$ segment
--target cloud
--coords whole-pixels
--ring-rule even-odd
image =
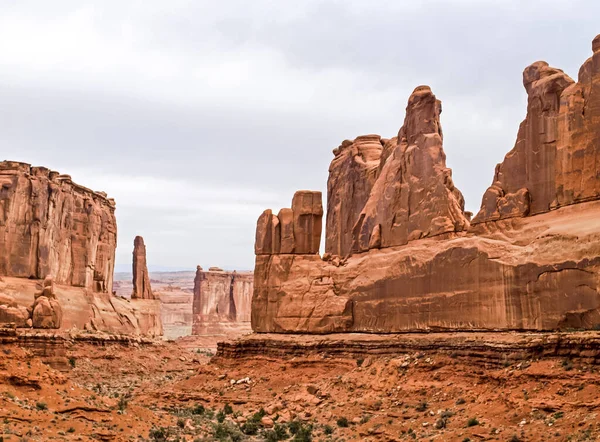
[[[106,191],[117,200],[119,235],[118,264],[129,264],[132,238],[137,234],[145,235],[151,264],[193,268],[194,264],[252,268],[254,224],[262,209],[288,206],[295,189],[325,190],[331,151],[344,139],[367,133],[393,136],[402,124],[407,98],[417,85],[429,84],[443,103],[442,120],[447,161],[471,211],[477,211],[484,190],[491,183],[494,167],[513,146],[518,125],[525,113],[525,96],[521,82],[521,70],[533,61],[544,59],[575,77],[579,67],[591,53],[590,42],[596,34],[600,3],[590,0],[501,0],[426,0],[422,1],[312,0],[293,2],[267,0],[191,1],[35,1],[4,1],[0,23],[0,151],[5,158],[44,165],[69,174],[84,186]]]

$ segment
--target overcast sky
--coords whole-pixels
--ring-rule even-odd
[[[600,31],[600,1],[563,0],[330,1],[326,0],[116,1],[0,0],[0,158],[43,165],[71,175],[77,183],[106,192],[117,201],[118,240],[117,259],[118,268],[130,268],[134,235],[143,235],[150,265],[193,269],[195,265],[252,269],[255,221],[264,208],[289,207],[295,189],[325,190],[331,151],[343,140],[370,133],[394,136],[403,122],[407,98],[417,85],[428,84],[443,104],[444,147],[457,187],[465,194],[467,209],[476,213],[484,190],[491,182],[495,166],[513,146],[519,122],[525,115],[526,98],[522,84],[522,70],[535,60],[545,60],[576,78],[580,66],[591,54],[591,41]]]

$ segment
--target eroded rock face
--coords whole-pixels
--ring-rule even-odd
[[[31,324],[30,313],[26,307],[19,305],[10,292],[6,282],[0,277],[0,324],[15,324],[15,326],[20,328],[30,326]]]
[[[155,299],[151,289],[150,280],[147,267],[146,258],[146,249],[143,238],[137,235],[134,241],[133,260],[133,288],[132,299]]]
[[[292,208],[281,209],[278,215],[274,215],[270,209],[265,210],[260,216],[257,222],[255,249],[255,255],[267,255],[283,253],[304,254],[318,254],[322,230],[322,223],[323,209],[321,192],[302,190],[295,193],[292,202]]]
[[[388,145],[385,160],[368,198],[354,225],[352,251],[360,252],[375,248],[403,245],[412,240],[444,234],[464,231],[469,227],[469,221],[464,212],[464,200],[459,190],[453,186],[451,169],[447,168],[445,162],[446,157],[442,147],[442,132],[439,118],[441,111],[441,103],[426,85],[415,89],[408,102],[404,124],[400,130],[395,144]]]
[[[485,192],[480,211],[472,222],[477,223],[506,218],[534,215],[567,205],[597,199],[600,195],[600,175],[597,168],[600,163],[600,52],[596,38],[593,43],[594,55],[581,66],[577,83],[559,69],[553,68],[543,61],[537,62],[526,68],[523,74],[523,83],[528,95],[527,115],[519,129],[515,146],[506,156],[503,162],[497,166],[492,186]]]
[[[582,66],[578,83],[540,61],[525,70],[524,83],[529,95],[528,114],[519,131],[517,144],[497,169],[493,185],[485,194],[481,211],[471,226],[459,191],[453,186],[450,171],[446,168],[439,117],[441,106],[428,87],[418,87],[410,97],[404,124],[396,138],[379,142],[382,148],[374,146],[378,137],[371,138],[373,157],[380,156],[379,166],[358,164],[356,141],[342,143],[330,168],[326,255],[275,252],[256,254],[252,323],[254,331],[282,333],[389,332],[433,330],[545,330],[600,327],[600,200],[598,160],[600,149],[600,94],[596,73],[600,67],[600,35],[594,42],[595,55]],[[371,190],[360,212],[356,209],[372,182]],[[347,227],[354,222],[351,236]]]
[[[380,166],[384,140],[378,135],[367,135],[358,137],[353,141],[345,140],[339,147],[334,150],[334,158],[330,164],[327,191],[327,214],[325,248],[326,253],[341,256],[346,256],[352,252],[352,237],[353,229],[371,193],[372,188],[380,173]]]
[[[34,295],[35,300],[32,309],[32,326],[35,328],[54,329],[58,329],[61,327],[63,314],[61,306],[56,296],[54,288],[54,280],[50,277],[46,277],[43,282],[39,285],[39,289]]]
[[[198,265],[194,285],[193,318],[192,335],[201,335],[226,334],[233,332],[250,331],[250,313],[253,288],[253,274],[249,272],[227,272],[220,269],[211,267],[209,271],[205,271]]]
[[[43,167],[32,167],[28,164],[5,161],[0,163],[0,275],[41,279],[52,274],[56,282],[90,289],[97,292],[111,292],[116,242],[115,200],[108,199],[104,193],[92,191],[71,181],[69,175],[61,175]]]

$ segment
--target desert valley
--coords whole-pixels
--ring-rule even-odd
[[[297,190],[288,208],[264,210],[256,222],[254,271],[203,267],[191,262],[189,272],[148,272],[147,253],[153,247],[140,236],[125,239],[117,234],[117,200],[74,182],[69,175],[18,161],[0,162],[0,442],[35,441],[412,441],[591,441],[600,439],[600,38],[596,37],[576,79],[538,60],[524,69],[522,81],[528,97],[525,120],[516,129],[516,143],[493,172],[478,213],[470,213],[447,165],[441,120],[442,104],[429,86],[417,86],[409,98],[399,132],[390,138],[370,134],[343,141],[332,153],[325,202],[320,191]],[[132,272],[114,272],[117,241],[132,245]]]

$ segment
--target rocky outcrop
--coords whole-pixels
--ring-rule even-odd
[[[373,187],[380,173],[380,167],[383,145],[387,142],[378,135],[367,135],[358,137],[353,141],[346,140],[337,148],[333,151],[334,157],[329,168],[329,177],[327,185],[327,213],[325,247],[325,253],[341,256],[347,256],[352,250],[352,237],[353,229],[371,193]]]
[[[112,288],[116,239],[115,203],[102,192],[95,192],[72,182],[70,176],[60,174],[43,167],[32,167],[28,164],[5,161],[0,163],[0,252],[0,275],[42,279],[51,274],[57,283],[86,288],[98,292],[110,292]]]
[[[84,288],[59,284],[54,281],[52,290],[55,298],[41,295],[42,291],[46,291],[49,286],[43,286],[46,282],[24,278],[4,277],[0,287],[0,316],[3,312],[3,299],[11,299],[13,308],[6,311],[27,312],[28,321],[4,320],[0,317],[0,323],[14,323],[20,328],[37,327],[49,327],[54,328],[59,325],[58,331],[82,330],[150,337],[162,336],[162,328],[160,317],[160,303],[156,300],[129,300],[106,293],[96,293]],[[30,307],[34,301],[33,309]]]
[[[133,260],[133,288],[132,299],[155,299],[151,289],[150,280],[147,267],[146,258],[146,249],[143,238],[137,235],[134,241]]]
[[[0,279],[0,324],[13,324],[17,327],[26,327],[31,326],[30,311],[24,306],[19,304],[11,294],[9,294],[6,288],[7,284],[2,277]]]
[[[116,235],[115,202],[102,192],[96,192],[74,183],[68,175],[62,175],[43,167],[32,167],[28,164],[5,161],[0,163],[0,275],[4,275],[4,282],[0,283],[0,323],[10,323],[20,327],[46,328],[60,330],[81,329],[140,335],[157,336],[162,333],[159,302],[148,299],[129,301],[112,295]]]
[[[292,208],[281,209],[278,215],[273,215],[272,210],[266,210],[262,213],[257,222],[255,249],[256,255],[267,255],[283,253],[300,254],[317,254],[319,250],[322,227],[322,220],[323,212],[321,192],[301,190],[295,193],[292,202]]]
[[[583,65],[578,84],[571,81],[565,74],[540,62],[526,69],[524,77],[529,96],[528,115],[519,132],[518,144],[497,169],[494,186],[484,197],[481,212],[470,226],[470,214],[463,211],[463,198],[452,182],[450,170],[446,167],[439,118],[441,105],[428,87],[418,87],[410,97],[404,123],[396,139],[381,141],[375,135],[357,140],[371,145],[368,168],[356,141],[344,143],[334,154],[328,186],[327,252],[322,258],[314,253],[283,253],[281,249],[257,250],[251,327],[256,331],[281,333],[392,332],[445,330],[546,330],[600,327],[600,207],[596,156],[600,153],[598,107],[600,111],[600,91],[596,91],[596,72],[600,67],[598,52]],[[269,220],[273,245],[281,235],[281,220],[269,213],[258,222],[257,231]],[[370,193],[359,213],[358,207],[372,181]],[[351,236],[347,229],[353,223]]]
[[[359,215],[353,230],[352,251],[360,252],[375,248],[403,245],[412,240],[444,234],[465,231],[469,225],[468,215],[464,214],[464,200],[459,190],[453,185],[451,169],[447,168],[445,162],[446,157],[442,147],[442,131],[439,119],[441,111],[441,103],[427,86],[419,86],[411,95],[407,106],[404,124],[400,130],[395,144],[390,145],[378,178],[374,184],[368,199]]]
[[[54,283],[51,277],[46,277],[40,286],[38,291],[34,294],[35,301],[32,307],[32,326],[35,328],[39,328],[60,329],[62,322],[62,309],[54,290]]]
[[[526,68],[523,74],[523,83],[528,95],[527,116],[520,126],[515,146],[506,156],[503,162],[497,166],[492,186],[485,192],[480,211],[472,222],[477,223],[512,217],[530,216],[575,203],[598,199],[600,195],[600,175],[597,168],[600,163],[600,61],[599,37],[593,43],[594,55],[584,63],[579,72],[578,83],[574,81],[560,69],[552,68],[545,62],[539,61]]]
[[[192,335],[206,335],[240,333],[250,330],[250,313],[253,288],[253,274],[249,272],[227,272],[213,266],[207,271],[203,271],[202,267],[198,266],[194,284],[193,317]]]

